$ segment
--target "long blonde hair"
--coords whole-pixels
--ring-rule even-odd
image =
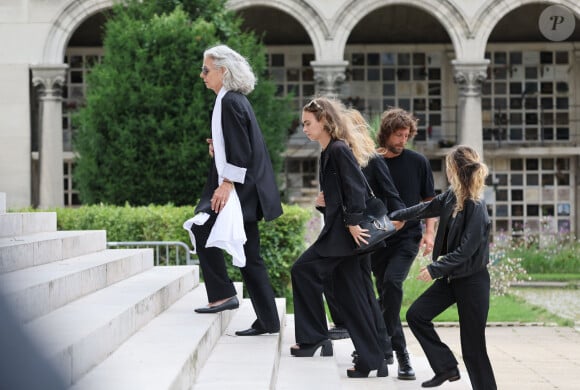
[[[457,199],[454,211],[454,215],[463,210],[466,201],[470,200],[475,201],[480,201],[482,196],[485,185],[485,179],[488,174],[488,167],[481,160],[477,151],[470,147],[465,145],[459,145],[447,154],[446,159],[446,164],[447,174],[453,191]]]
[[[343,103],[335,99],[322,96],[315,98],[303,107],[303,111],[313,113],[317,121],[322,123],[324,130],[330,135],[332,139],[339,139],[343,141],[350,147],[357,162],[362,167],[366,166],[374,151],[374,143],[368,134],[368,128],[357,128],[360,124],[359,120],[362,119],[364,126],[368,126],[362,116],[358,119],[354,119],[355,114],[348,111]]]
[[[370,126],[358,109],[350,108],[344,111],[344,113],[347,120],[347,125],[350,135],[350,146],[357,161],[361,167],[366,167],[370,159],[376,155],[375,144],[370,135]]]

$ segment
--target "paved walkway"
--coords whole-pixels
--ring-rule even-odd
[[[546,390],[550,389],[571,390],[580,390],[580,332],[573,328],[542,326],[499,326],[487,328],[487,338],[488,350],[495,374],[499,390]],[[403,381],[396,379],[396,364],[389,366],[389,377],[384,378],[351,379],[346,377],[346,369],[352,366],[350,357],[353,347],[349,339],[335,342],[335,358],[339,367],[342,389],[355,390],[418,389],[423,381],[428,380],[434,375],[420,346],[408,328],[404,328],[413,365],[417,375],[417,381]],[[456,382],[446,382],[440,389],[471,390],[468,376],[462,360],[458,327],[438,327],[437,330],[442,340],[449,345],[458,360],[462,378]]]

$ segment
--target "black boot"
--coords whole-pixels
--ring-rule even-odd
[[[408,352],[405,350],[404,352],[400,353],[397,352],[396,355],[398,362],[398,379],[405,380],[415,380],[416,378],[414,370],[411,366]]]

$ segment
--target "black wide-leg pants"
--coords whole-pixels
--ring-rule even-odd
[[[384,358],[384,354],[381,348],[376,326],[359,262],[357,256],[341,257],[320,257],[312,247],[304,252],[294,264],[291,271],[295,317],[295,332],[296,342],[300,344],[314,344],[329,338],[323,299],[324,282],[326,277],[333,277],[334,283],[334,294],[338,308],[349,331],[353,344],[359,355],[358,368],[372,370],[379,368]]]
[[[474,390],[493,390],[497,389],[493,371],[487,352],[485,334],[486,325],[489,307],[490,281],[488,270],[486,268],[472,275],[449,281],[445,278],[436,280],[410,307],[406,316],[409,327],[421,345],[434,372],[438,374],[451,370],[458,364],[449,347],[441,341],[434,328],[432,320],[451,305],[457,302],[460,328],[460,335],[463,358]]]
[[[380,342],[381,347],[385,356],[393,356],[393,350],[388,332],[383,318],[383,314],[378,301],[376,298],[372,280],[371,265],[371,258],[370,254],[359,255],[358,259],[362,274],[363,281],[366,288],[367,298],[371,307]],[[324,293],[331,317],[336,327],[342,327],[346,328],[345,322],[343,316],[338,307],[334,291],[334,275],[330,278],[326,278],[324,285]]]
[[[244,249],[246,260],[246,266],[240,269],[245,287],[247,290],[257,317],[256,321],[251,327],[261,330],[276,332],[280,330],[280,322],[275,302],[275,297],[263,259],[260,254],[260,237],[258,227],[258,222],[244,222],[244,228],[247,239]],[[213,247],[205,248],[206,243],[218,214],[212,214],[209,220],[203,225],[195,225],[191,228],[196,240],[196,247],[207,293],[209,302],[213,302],[237,295],[232,281],[227,274],[226,261],[222,249]]]

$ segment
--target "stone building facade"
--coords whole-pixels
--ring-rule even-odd
[[[480,150],[491,169],[486,196],[496,231],[520,234],[526,229],[576,232],[579,228],[580,108],[580,3],[574,0],[541,2],[520,0],[230,0],[226,6],[245,17],[244,27],[264,35],[271,75],[281,95],[293,92],[297,119],[302,105],[315,94],[333,94],[364,112],[372,123],[387,106],[400,106],[413,112],[421,120],[413,146],[431,160],[438,190],[446,187],[443,158],[448,147],[463,142]],[[74,154],[71,144],[73,129],[69,118],[84,98],[86,72],[102,58],[101,28],[113,0],[10,0],[0,3],[0,83],[0,192],[7,193],[8,207],[36,206],[48,207],[79,204],[72,177]],[[284,190],[289,200],[298,202],[316,191],[317,149],[297,130],[288,141]]]

